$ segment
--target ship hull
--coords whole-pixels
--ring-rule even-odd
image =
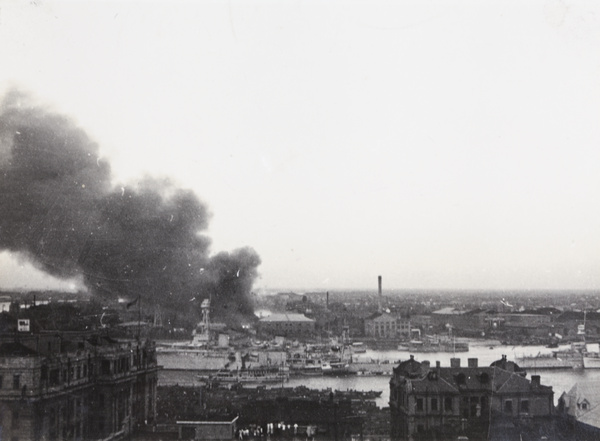
[[[220,352],[213,352],[198,350],[165,350],[163,351],[157,351],[157,362],[164,370],[182,370],[205,371],[218,371],[224,369],[234,369],[242,367],[238,356]]]
[[[585,367],[583,354],[579,353],[562,352],[555,352],[552,354],[527,357],[521,357],[516,359],[516,363],[522,368],[527,369],[582,369]]]

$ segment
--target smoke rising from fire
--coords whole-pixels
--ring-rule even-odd
[[[211,297],[216,313],[250,314],[253,310],[250,293],[261,259],[251,247],[210,255],[210,239],[199,233],[208,227],[209,210],[192,191],[177,188],[166,180],[147,178],[133,187],[112,186],[110,165],[98,156],[98,146],[66,117],[38,107],[30,106],[27,98],[18,92],[11,92],[3,99],[0,110],[0,248],[24,257],[44,271],[60,278],[80,276],[92,294],[115,298],[119,296],[141,297],[145,304],[167,305],[172,308],[190,308],[190,301]]]

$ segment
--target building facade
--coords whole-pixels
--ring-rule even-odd
[[[152,423],[155,415],[157,376],[158,369],[154,344],[148,341],[116,341],[105,335],[86,333],[23,333],[0,337],[0,438],[15,441],[89,439],[121,439],[134,432],[138,426]]]
[[[212,420],[192,421],[177,421],[178,433],[178,439],[205,441],[225,441],[235,439],[237,428],[236,423],[239,417],[231,417]]]
[[[600,439],[600,399],[597,393],[597,383],[594,381],[576,383],[568,392],[563,392],[558,401],[557,415],[561,418],[563,425],[563,432],[571,436],[571,438],[581,440],[593,440]]]
[[[531,381],[525,378],[525,373],[515,364],[504,358],[487,367],[479,367],[477,359],[469,359],[467,367],[460,367],[460,359],[452,358],[450,367],[441,367],[439,361],[433,369],[428,362],[418,362],[411,356],[410,360],[401,363],[394,369],[390,387],[391,433],[393,439],[409,440],[418,439],[438,440],[455,439],[459,436],[466,436],[470,439],[489,439],[490,433],[501,433],[507,435],[506,440],[512,439],[511,430],[517,440],[523,432],[533,430],[547,430],[553,414],[553,392],[551,387],[540,385],[540,376],[533,376]],[[497,431],[501,425],[505,429]]]
[[[289,313],[275,313],[269,316],[261,318],[258,324],[258,331],[267,334],[283,336],[310,335],[315,331],[315,321],[301,314]]]
[[[387,313],[376,313],[365,319],[365,336],[377,338],[389,338],[410,337],[410,329],[411,325],[410,320],[406,319]]]

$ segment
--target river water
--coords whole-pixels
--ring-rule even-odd
[[[313,389],[352,390],[358,390],[362,391],[371,390],[382,391],[382,395],[375,402],[380,407],[387,407],[389,398],[389,383],[391,375],[391,369],[400,362],[410,358],[411,352],[394,350],[384,351],[368,350],[364,353],[353,355],[353,362],[378,362],[386,373],[380,376],[364,376],[356,375],[344,377],[333,377],[313,376],[292,378],[285,383],[285,387],[305,386]],[[412,353],[417,361],[423,361],[427,360],[435,367],[436,361],[440,361],[442,367],[450,367],[450,359],[454,357],[461,359],[461,366],[467,366],[467,358],[478,358],[478,366],[488,366],[493,362],[500,359],[505,354],[510,361],[525,355],[535,355],[539,353],[551,353],[552,349],[541,346],[504,346],[484,341],[470,342],[469,352],[453,353]],[[575,383],[584,381],[587,387],[593,387],[600,395],[600,369],[581,370],[528,370],[527,379],[533,374],[541,375],[541,384],[553,387],[555,405],[562,393],[568,391]],[[196,373],[192,371],[160,371],[159,376],[159,385],[178,384],[183,385],[200,384],[196,379]],[[281,387],[281,385],[270,385],[266,387]]]

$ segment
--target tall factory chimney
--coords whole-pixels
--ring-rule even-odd
[[[328,311],[329,309],[329,293],[327,290],[326,299],[326,307]]]
[[[378,277],[378,312],[382,312],[382,277],[380,274]]]

